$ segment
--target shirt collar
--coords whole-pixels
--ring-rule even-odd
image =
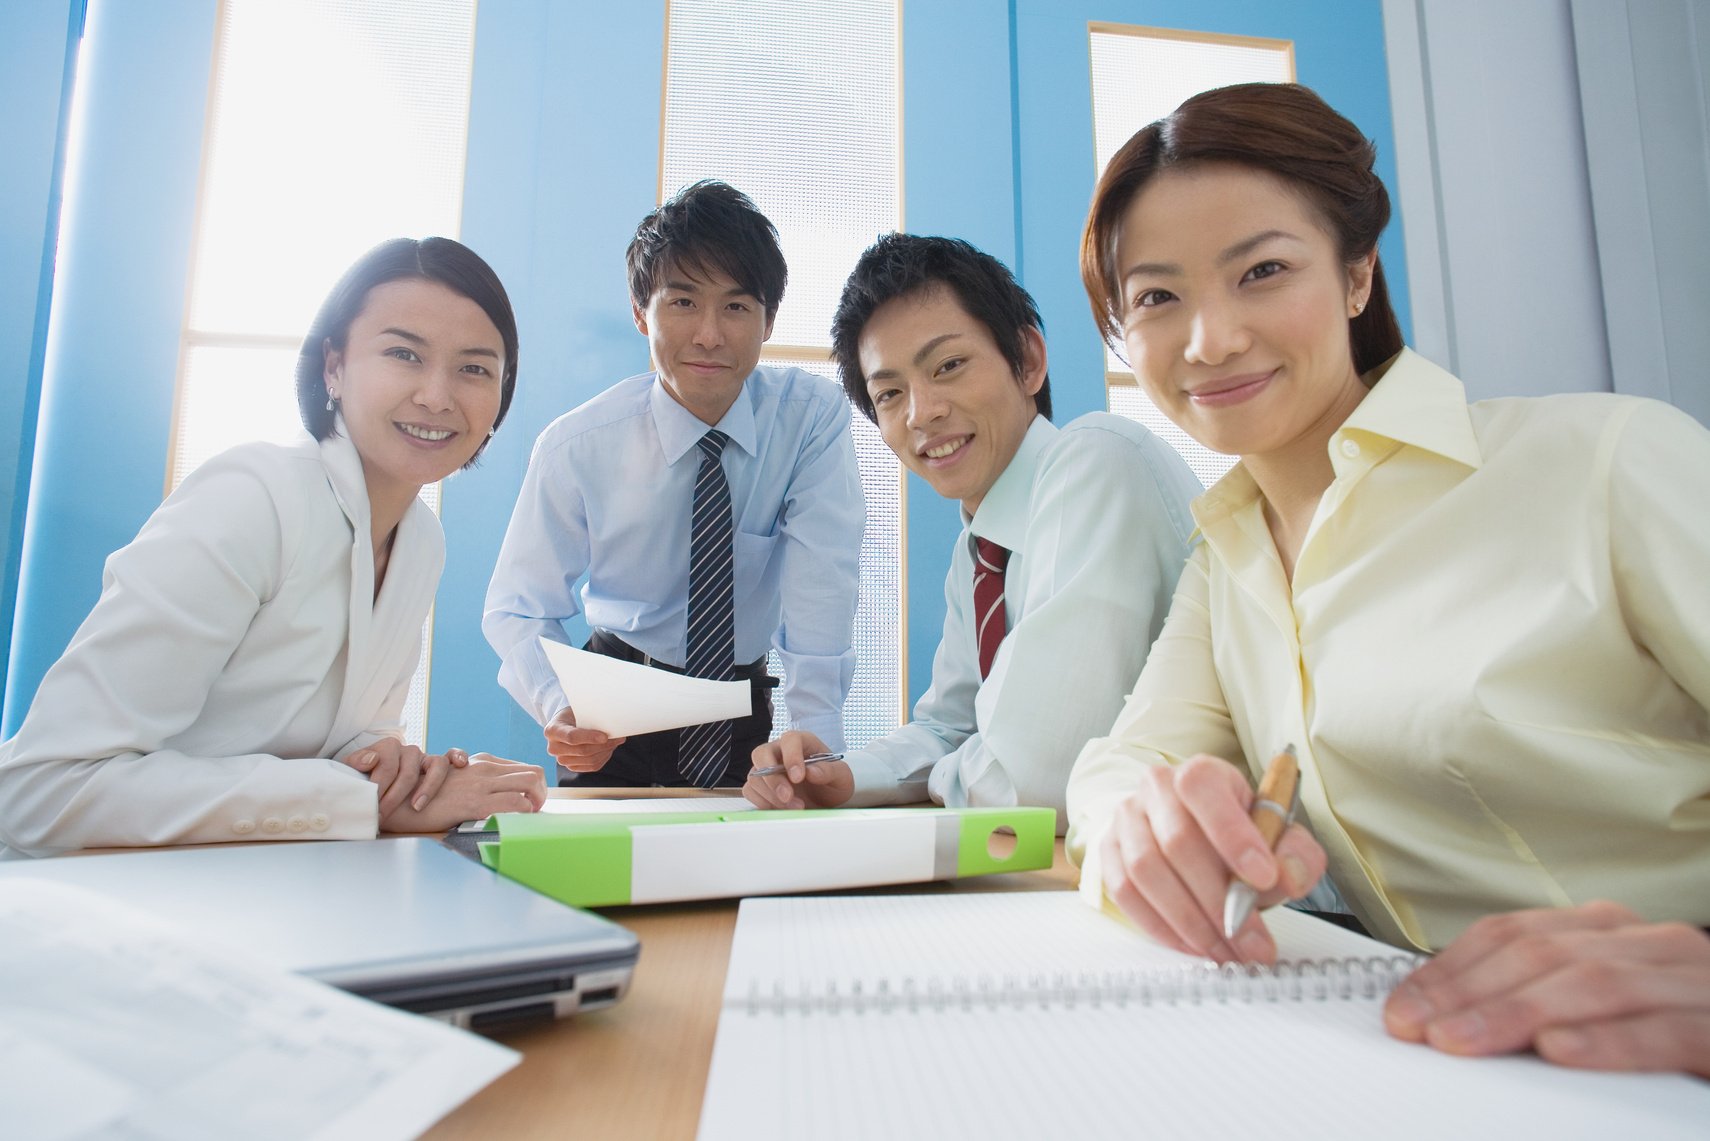
[[[366,533],[369,525],[369,504],[361,457],[352,441],[340,411],[335,413],[333,425],[328,434],[315,444],[335,496],[347,517],[360,533]]]
[[[361,456],[350,437],[341,412],[335,414],[332,431],[324,438],[316,442],[305,430],[297,446],[315,448],[335,497],[357,536],[368,536],[371,523],[371,508]],[[400,521],[394,552],[413,548],[425,519],[437,519],[419,497],[412,500]]]
[[[673,465],[696,446],[698,440],[710,430],[708,425],[692,414],[672,397],[656,374],[650,394],[650,410],[666,464]],[[757,432],[750,386],[746,381],[737,398],[715,427],[751,457],[757,455]]]
[[[1422,449],[1477,470],[1483,460],[1467,407],[1464,386],[1456,377],[1406,347],[1378,370],[1380,376],[1364,399],[1330,439],[1330,454],[1333,465],[1344,463],[1338,446],[1342,439],[1359,436]],[[1201,530],[1253,503],[1259,496],[1259,489],[1243,464],[1238,463],[1191,506]]]
[[[1345,434],[1360,433],[1428,451],[1477,470],[1483,456],[1471,423],[1464,386],[1456,377],[1406,347],[1380,370],[1380,379],[1332,438],[1332,457],[1336,455],[1336,445]]]
[[[1034,477],[1045,452],[1060,431],[1044,415],[1035,415],[1012,459],[985,495],[976,513],[971,519],[963,512],[964,526],[974,535],[988,539],[1013,552],[1021,546],[1027,531]]]

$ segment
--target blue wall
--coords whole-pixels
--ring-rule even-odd
[[[664,4],[578,5],[574,11],[550,0],[479,5],[462,239],[491,262],[508,288],[520,324],[519,379],[513,407],[479,468],[446,482],[441,505],[449,552],[436,608],[429,744],[434,750],[458,745],[540,763],[546,759],[540,729],[496,682],[498,661],[479,629],[482,601],[534,440],[550,421],[619,380],[649,368],[647,342],[632,324],[623,254],[638,221],[657,201]]]
[[[0,180],[0,695],[4,692],[7,674],[6,647],[10,644],[36,431],[50,301],[72,76],[84,13],[83,0],[40,0],[0,7],[0,109],[0,153],[5,155],[6,178]]]
[[[78,78],[84,133],[79,184],[67,188],[65,239],[59,250],[53,331],[47,342],[35,459],[23,543],[19,596],[26,601],[17,616],[10,652],[4,732],[15,730],[43,673],[61,652],[96,599],[105,555],[128,542],[162,497],[195,207],[216,6],[215,0],[181,0],[172,4],[98,3],[91,7]]]
[[[1009,3],[1005,0],[964,0],[960,4],[904,2],[902,43],[904,136],[904,228],[910,232],[961,237],[1015,268],[1018,223],[1012,123],[1013,88]],[[925,481],[910,473],[905,485],[908,683],[910,706],[927,688],[945,613],[944,587],[954,540],[961,527],[959,504],[940,498]]]

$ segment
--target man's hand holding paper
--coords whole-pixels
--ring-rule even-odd
[[[627,738],[610,736],[598,730],[578,727],[572,706],[566,706],[543,728],[549,754],[562,766],[575,772],[593,772],[602,769],[618,746],[624,743]]]
[[[541,644],[571,705],[560,711],[545,728],[549,752],[567,768],[581,773],[601,769],[628,736],[747,716],[751,710],[753,688],[749,681],[720,682],[685,676],[577,649],[542,637]]]

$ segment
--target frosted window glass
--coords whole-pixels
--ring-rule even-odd
[[[236,443],[250,439],[286,443],[303,433],[296,403],[294,384],[295,349],[275,348],[240,348],[190,345],[184,356],[182,390],[195,399],[180,399],[176,412],[175,439],[171,484],[174,488],[201,463]]]
[[[823,359],[795,359],[791,349],[829,349],[829,324],[844,281],[862,251],[878,236],[901,226],[901,146],[898,105],[897,6],[894,0],[845,0],[834,5],[799,4],[793,0],[670,0],[661,181],[665,197],[702,178],[720,178],[748,194],[778,229],[790,276],[765,359],[836,379],[835,366]],[[868,508],[854,644],[859,660],[843,720],[848,745],[856,748],[897,726],[903,698],[898,616],[901,612],[901,479],[899,466],[870,423],[856,413],[852,425]],[[775,691],[776,724],[784,725],[780,691]]]
[[[1184,100],[1205,90],[1246,82],[1293,82],[1294,75],[1292,44],[1288,41],[1231,42],[1218,39],[1193,40],[1134,31],[1115,32],[1094,29],[1089,32],[1090,40],[1096,173],[1102,174],[1111,157],[1136,131],[1169,114]],[[1179,451],[1207,487],[1234,465],[1235,458],[1208,450],[1168,420],[1139,388],[1127,383],[1107,386],[1109,411],[1141,422]],[[1128,373],[1128,366],[1112,346],[1106,345],[1106,372]]]
[[[794,0],[673,0],[670,7],[662,187],[667,196],[700,178],[720,178],[748,194],[778,229],[791,276],[771,338],[780,345],[824,346],[841,286],[861,253],[877,236],[898,229],[900,217],[900,139],[897,98],[897,21],[895,0],[841,0],[836,4],[804,4]]]
[[[1292,82],[1293,74],[1292,48],[1285,40],[1272,47],[1212,40],[1205,41],[1093,30],[1090,34],[1096,163],[1095,171],[1101,174],[1114,152],[1141,128],[1167,115],[1190,96],[1210,89],[1246,82]]]
[[[457,235],[460,218],[473,40],[474,0],[229,0],[223,5],[213,113],[207,140],[190,323],[192,330],[300,337],[336,277],[367,248],[394,236]]]
[[[226,0],[222,3],[188,318],[170,467],[172,488],[205,459],[242,441],[288,441],[301,435],[293,375],[297,346],[324,296],[347,266],[376,243],[394,237],[459,234],[474,26],[474,0]],[[432,620],[430,613],[404,714],[407,738],[416,745],[425,742]],[[422,499],[438,512],[439,486],[423,488]]]
[[[901,711],[901,681],[898,648],[899,617],[902,612],[899,551],[901,546],[900,490],[902,483],[901,464],[880,437],[877,427],[858,411],[852,410],[851,425],[866,503],[866,525],[862,544],[860,597],[854,632],[858,663],[843,718],[847,746],[857,748],[895,728]],[[780,360],[772,363],[796,367],[837,381],[836,367],[832,362],[815,360]],[[776,725],[786,724],[779,690],[775,690]]]

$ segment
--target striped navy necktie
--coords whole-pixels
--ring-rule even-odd
[[[712,429],[697,441],[702,456],[693,496],[691,529],[686,675],[728,681],[734,672],[733,531],[730,491],[720,458],[729,436]],[[686,727],[680,735],[678,769],[691,784],[704,788],[713,787],[724,774],[729,762],[733,722],[722,721]]]

